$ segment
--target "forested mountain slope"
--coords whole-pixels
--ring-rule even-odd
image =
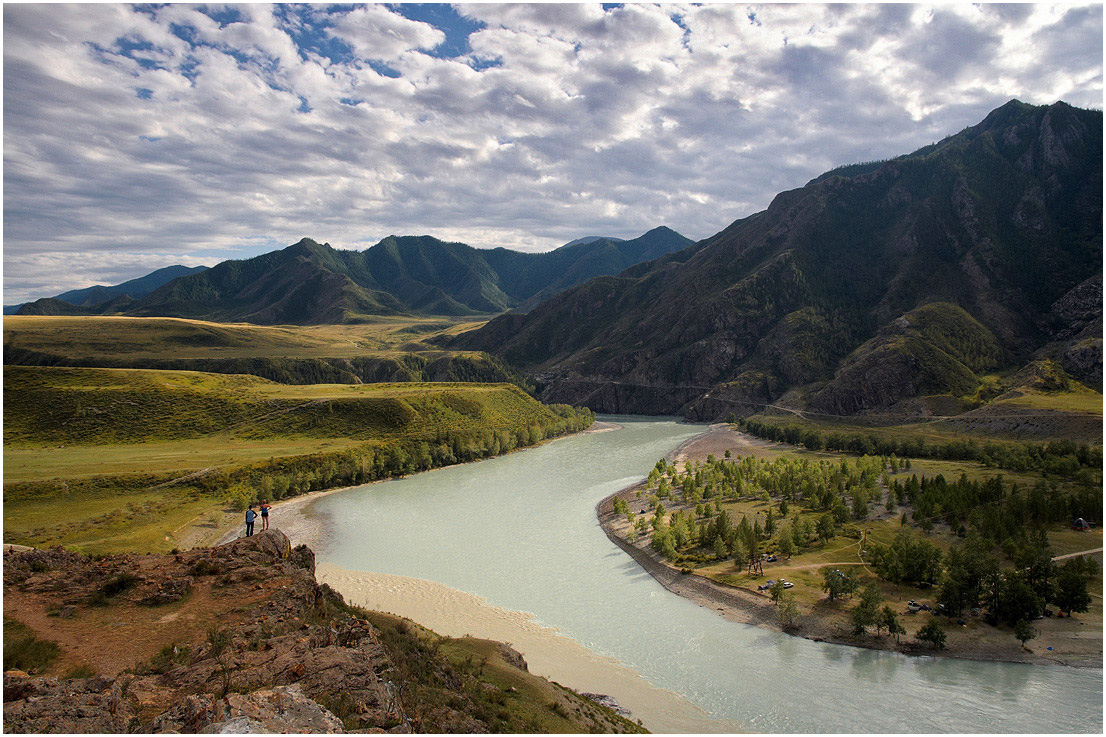
[[[245,321],[263,324],[319,324],[358,321],[358,316],[404,314],[467,315],[500,312],[604,274],[616,273],[629,266],[686,247],[691,241],[668,228],[659,227],[633,240],[621,241],[603,238],[542,253],[526,253],[500,248],[485,250],[424,236],[390,236],[365,251],[342,251],[306,238],[287,248],[243,261],[225,261],[207,271],[172,281],[125,310],[127,315],[166,316]]]

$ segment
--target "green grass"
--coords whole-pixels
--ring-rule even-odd
[[[416,383],[357,385],[285,385],[250,376],[130,369],[81,369],[9,366],[4,372],[4,446],[15,448],[52,444],[122,444],[212,437],[217,434],[229,439],[347,438],[365,440],[399,436],[429,438],[443,431],[512,427],[552,419],[552,413],[515,386],[506,384]]]
[[[1035,409],[1093,414],[1101,417],[1103,412],[1103,395],[1077,383],[1073,383],[1072,391],[1046,392],[1029,389],[1018,390],[1020,395],[1007,398],[1001,398],[992,403],[992,406],[1004,406],[1027,407]]]
[[[32,674],[42,672],[55,660],[59,653],[59,648],[56,642],[39,639],[32,630],[16,620],[5,617],[3,621],[3,664],[4,670],[18,669]]]
[[[528,673],[507,662],[497,642],[470,637],[456,638],[443,637],[408,620],[389,614],[357,610],[358,615],[366,617],[377,629],[384,645],[398,663],[445,661],[455,676],[460,673],[465,695],[470,699],[471,715],[489,725],[492,731],[503,733],[609,733],[617,731],[642,734],[645,730],[627,719],[555,683]],[[408,685],[409,696],[421,706],[438,703],[444,695],[427,667],[423,671],[405,674],[417,683]]]
[[[184,544],[201,515],[219,515],[254,498],[278,499],[314,490],[364,482],[494,455],[588,426],[591,414],[562,406],[542,405],[513,384],[416,383],[356,385],[285,385],[256,377],[175,371],[7,366],[5,371],[4,541],[41,547],[59,544],[86,552],[163,551]]]
[[[277,356],[289,358],[358,357],[369,355],[389,355],[410,350],[432,349],[425,341],[438,335],[462,332],[482,325],[484,320],[407,317],[374,317],[371,322],[356,325],[264,326],[241,323],[217,323],[191,319],[87,316],[75,317],[4,316],[4,349],[11,348],[73,358],[192,359],[251,358]]]
[[[6,316],[5,320],[4,365],[190,370],[223,374],[250,374],[286,384],[338,383],[351,384],[397,381],[450,381],[511,382],[532,390],[527,379],[495,357],[481,352],[442,350],[430,342],[477,327],[482,323],[450,318],[378,317],[358,325],[262,326],[246,324],[225,324],[175,318]]]
[[[39,481],[58,478],[75,479],[109,475],[142,473],[154,469],[159,472],[182,475],[203,468],[226,468],[276,457],[297,456],[345,450],[358,446],[359,441],[342,438],[267,438],[259,439],[223,438],[214,444],[208,436],[191,439],[130,444],[43,446],[7,447],[4,451],[4,482]]]
[[[4,502],[5,541],[43,547],[58,545],[77,550],[102,553],[167,550],[175,545],[174,533],[185,527],[199,515],[222,506],[217,498],[170,489],[135,493],[88,495],[75,493],[64,496]]]

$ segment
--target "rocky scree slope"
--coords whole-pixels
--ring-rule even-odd
[[[314,580],[314,554],[303,545],[293,549],[282,532],[272,530],[210,549],[196,549],[172,555],[121,555],[93,558],[59,549],[6,552],[3,563],[5,620],[14,619],[59,644],[62,661],[79,662],[99,674],[61,678],[10,670],[4,673],[4,728],[6,732],[268,732],[419,731],[442,732],[534,731],[640,731],[639,727],[601,706],[525,672],[525,661],[506,646],[474,640],[447,640],[404,620],[348,607],[339,594]],[[456,663],[445,655],[445,646],[470,642],[490,646],[481,660]]]
[[[452,346],[489,350],[541,380],[545,400],[585,404],[598,412],[679,413],[701,420],[756,411],[794,387],[806,387],[815,408],[847,414],[886,407],[907,393],[961,393],[979,382],[978,371],[1022,365],[1040,351],[1055,354],[1076,378],[1092,382],[1101,375],[1102,167],[1102,113],[1058,103],[1040,108],[1013,101],[990,113],[984,121],[940,142],[890,161],[834,170],[796,190],[780,193],[766,210],[736,222],[713,237],[613,276],[599,277],[559,294],[525,315],[505,315],[453,340]],[[972,345],[958,345],[962,330],[974,337]]]

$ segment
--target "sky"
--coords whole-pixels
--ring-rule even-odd
[[[834,166],[901,155],[972,125],[1012,97],[1037,105],[1062,100],[1081,107],[1102,108],[1102,5],[1052,5],[505,5],[4,5],[4,175],[3,302],[9,304],[98,283],[113,284],[171,264],[197,265],[253,256],[309,237],[346,249],[364,249],[388,235],[430,235],[475,246],[544,251],[585,235],[633,237],[663,223],[694,239],[707,237]]]

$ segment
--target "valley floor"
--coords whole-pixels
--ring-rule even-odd
[[[729,620],[783,631],[778,621],[777,608],[766,593],[754,591],[755,584],[785,575],[794,582],[800,613],[790,633],[813,640],[912,654],[943,656],[967,659],[1102,668],[1103,658],[1101,578],[1093,585],[1091,610],[1075,618],[1045,619],[1034,622],[1038,635],[1024,649],[1007,627],[991,627],[976,617],[966,617],[966,626],[946,626],[947,648],[936,651],[913,641],[914,634],[931,617],[907,612],[906,601],[912,599],[935,606],[935,592],[899,586],[901,597],[887,600],[900,616],[908,634],[900,639],[888,636],[852,635],[848,603],[826,601],[819,587],[821,566],[856,565],[872,573],[859,555],[859,542],[839,538],[828,549],[764,565],[764,573],[746,585],[731,585],[716,579],[743,575],[731,561],[684,573],[651,548],[648,534],[629,540],[630,524],[613,510],[616,498],[624,499],[632,512],[650,514],[650,501],[637,495],[645,488],[642,482],[615,493],[597,505],[597,516],[608,537],[670,591],[712,609]],[[770,459],[784,454],[831,458],[836,454],[816,453],[753,437],[721,423],[672,452],[669,461],[681,465],[690,460],[703,463],[710,454],[720,458],[728,449],[736,456],[753,456]],[[1062,531],[1053,536],[1053,545],[1061,555],[1097,549],[1096,558],[1102,560],[1102,532],[1096,530],[1073,538]],[[667,502],[670,512],[682,508]]]

